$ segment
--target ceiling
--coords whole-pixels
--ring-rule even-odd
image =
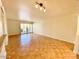
[[[30,20],[40,18],[47,18],[55,16],[60,15],[62,14],[63,16],[63,14],[75,12],[76,0],[7,0],[3,0],[6,13],[7,17],[7,18],[14,19],[19,19],[23,20],[24,17],[24,20]],[[35,8],[35,2],[37,1],[38,2],[42,2],[46,8],[48,10],[44,13],[43,11],[39,11],[41,10]]]

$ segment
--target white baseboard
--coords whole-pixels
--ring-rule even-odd
[[[8,34],[8,36],[18,35],[22,33],[17,33],[15,34]]]
[[[53,36],[41,33],[35,33],[43,36],[45,36],[56,39],[67,42],[74,44],[74,42],[72,41],[63,40],[59,38],[53,37]]]

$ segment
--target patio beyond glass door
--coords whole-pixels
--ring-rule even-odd
[[[24,34],[33,33],[33,24],[27,24],[29,23],[25,24],[27,23],[22,23],[21,26],[21,34]]]

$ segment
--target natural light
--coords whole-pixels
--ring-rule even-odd
[[[19,12],[19,16],[20,20],[29,20],[30,19],[29,10],[29,9],[23,6],[21,6]]]

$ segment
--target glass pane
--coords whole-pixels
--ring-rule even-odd
[[[27,33],[32,33],[33,31],[33,24],[30,24],[26,23],[28,24],[22,23],[21,26],[21,32],[22,34]]]

